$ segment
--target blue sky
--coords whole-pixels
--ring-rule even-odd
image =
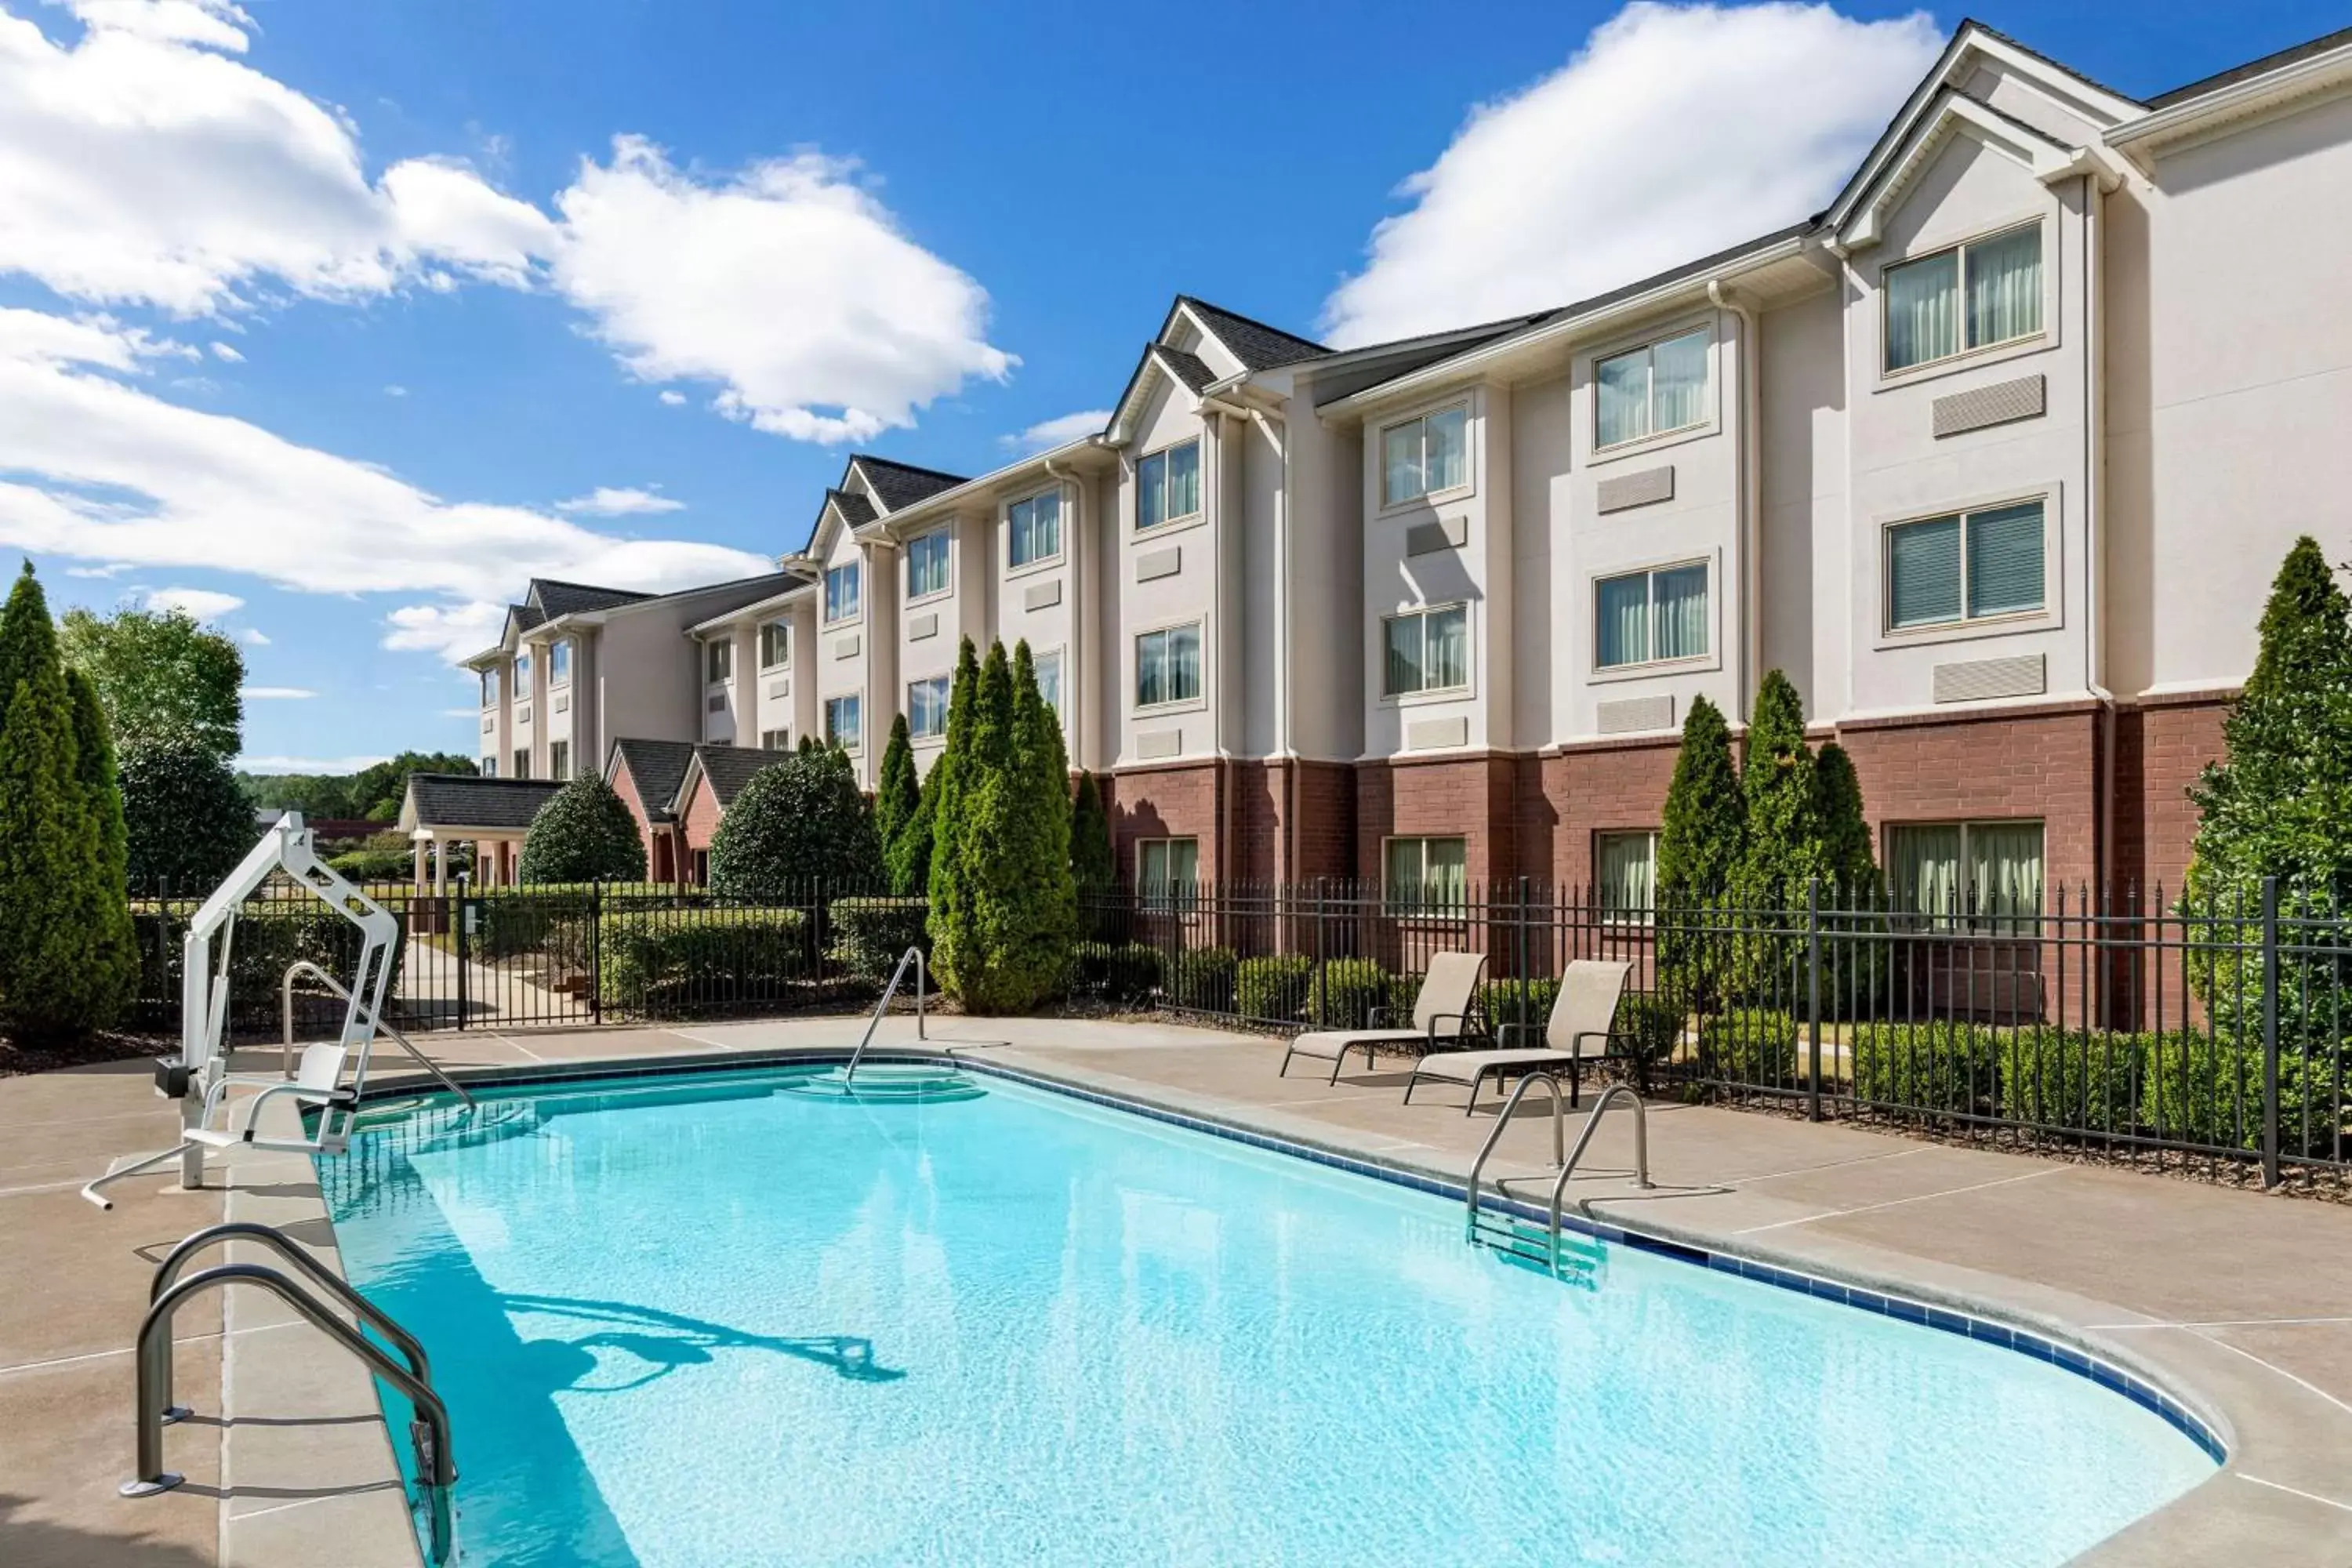
[[[854,447],[969,473],[1005,461],[1020,431],[1108,405],[1179,289],[1306,331],[1358,342],[1559,302],[1802,216],[1836,183],[1959,16],[1893,6],[1685,8],[1580,5],[855,5],[306,0],[0,0],[0,207],[26,220],[0,228],[0,546],[32,555],[58,605],[176,595],[248,643],[247,756],[336,763],[411,747],[472,750],[471,690],[448,660],[495,635],[495,607],[532,571],[660,587],[713,579],[802,544],[822,489]],[[2147,95],[2352,21],[2320,5],[2035,5],[1982,19],[2126,92]]]

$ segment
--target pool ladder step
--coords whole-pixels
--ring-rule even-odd
[[[1517,1263],[1525,1264],[1576,1283],[1596,1283],[1604,1254],[1600,1243],[1564,1229],[1555,1237],[1547,1227],[1515,1216],[1482,1211],[1472,1222],[1469,1239],[1475,1245],[1490,1249]]]

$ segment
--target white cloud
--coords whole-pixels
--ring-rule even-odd
[[[558,511],[606,517],[666,513],[684,510],[685,503],[655,492],[658,489],[599,487],[587,495],[555,503]]]
[[[248,686],[240,689],[240,696],[247,700],[302,700],[315,698],[318,694],[314,689],[301,688],[265,686]]]
[[[262,647],[270,645],[271,639],[258,629],[247,627],[239,634],[240,639],[250,646]]]
[[[158,42],[184,42],[240,53],[247,47],[247,29],[252,26],[251,17],[227,0],[64,0],[69,9],[90,28],[117,30]]]
[[[1476,108],[1437,161],[1399,188],[1413,205],[1374,227],[1365,270],[1343,282],[1325,303],[1325,330],[1334,344],[1353,345],[1562,305],[1795,222],[1819,208],[1844,179],[1935,57],[1944,39],[1927,14],[1864,24],[1823,5],[1675,6],[1637,2],[1601,25],[1566,66],[1511,96]]]
[[[383,389],[384,395],[394,398],[404,398],[408,395],[408,390],[404,385],[397,384],[386,384]]]
[[[684,405],[687,401],[685,395],[671,389],[664,389],[658,395],[659,401],[666,405],[676,406]]]
[[[208,345],[211,353],[217,358],[226,363],[244,363],[245,356],[232,345],[222,342],[215,341]]]
[[[1102,431],[1110,422],[1112,411],[1097,409],[1077,412],[1039,422],[1016,434],[1000,437],[1000,444],[1008,448],[1024,451],[1044,451]]]
[[[234,763],[236,770],[256,774],[344,774],[354,773],[389,759],[384,754],[376,753],[333,757],[307,757],[285,755],[241,755]]]
[[[316,593],[431,595],[405,619],[392,617],[387,645],[464,655],[495,638],[501,596],[517,593],[530,575],[557,576],[659,592],[770,571],[766,557],[718,545],[671,540],[617,540],[561,517],[526,508],[443,500],[380,467],[290,442],[246,421],[166,403],[117,373],[152,352],[140,334],[0,307],[0,430],[6,430],[6,478],[0,479],[0,544],[102,563],[249,574],[283,587]]]
[[[95,566],[68,567],[65,569],[65,575],[79,578],[106,580],[113,578],[131,569],[131,563],[112,563]]]
[[[181,612],[199,621],[214,621],[242,607],[247,601],[239,596],[217,591],[186,587],[169,587],[152,591],[145,595],[146,607],[154,610]]]

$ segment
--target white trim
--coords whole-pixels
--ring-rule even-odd
[[[1003,575],[1009,579],[1054,569],[1066,563],[1069,554],[1068,515],[1077,510],[1074,499],[1068,492],[1075,487],[1056,479],[1047,484],[1000,500],[995,519],[1003,542],[999,556]],[[1056,533],[1057,549],[1051,554],[1016,563],[1012,561],[1013,528],[1010,512],[1017,505],[1037,500],[1050,493],[1055,497],[1057,509]]]
[[[947,545],[947,584],[917,595],[909,591],[901,600],[902,610],[951,597],[956,588],[958,553],[954,520],[950,518],[934,526],[907,536],[898,545],[908,569],[911,572],[915,545],[936,537],[945,539]]]
[[[1588,685],[1721,668],[1722,665],[1723,618],[1720,551],[1707,551],[1695,556],[1687,553],[1617,566],[1590,568],[1586,574],[1585,608],[1590,617],[1586,651]],[[1708,649],[1705,653],[1667,659],[1651,658],[1615,664],[1602,664],[1600,653],[1601,614],[1597,593],[1601,584],[1637,575],[1654,579],[1656,574],[1699,566],[1706,573]],[[1654,586],[1650,589],[1652,643],[1654,647]]]
[[[1957,368],[1979,365],[2060,346],[2061,305],[2056,214],[2046,209],[2039,214],[1983,228],[1958,237],[1882,259],[1864,283],[1875,300],[1877,391],[1929,379]],[[1967,329],[1968,252],[1976,247],[2030,229],[2040,229],[2042,295],[2040,324],[2034,331],[1981,345],[1964,345],[1953,353],[1894,369],[1886,365],[1890,338],[1887,310],[1891,293],[1886,279],[1893,270],[1930,261],[1948,253],[1956,255],[1958,322],[1964,340]]]
[[[1468,387],[1458,395],[1436,399],[1414,412],[1381,422],[1367,445],[1372,455],[1373,481],[1379,499],[1375,516],[1387,517],[1420,508],[1434,508],[1474,496],[1478,490],[1477,430],[1481,411],[1474,406],[1475,387]],[[1425,467],[1427,448],[1425,421],[1458,407],[1463,412],[1462,451],[1465,478],[1462,483],[1441,489],[1429,489],[1411,497],[1392,498],[1387,494],[1386,437],[1391,431],[1416,423],[1424,425],[1423,458]]]
[[[1937,508],[1882,515],[1873,520],[1876,533],[1878,603],[1872,646],[1874,651],[1989,638],[2018,634],[2063,629],[2063,486],[2053,482],[2046,487],[2000,492]],[[1959,618],[1897,628],[1893,622],[1891,533],[1896,529],[2039,502],[2043,511],[2043,604],[2037,608],[1972,617],[1966,616],[1967,522],[1961,524],[1962,615]]]
[[[1157,537],[1207,520],[1209,493],[1204,432],[1197,431],[1137,455],[1132,460],[1131,470],[1135,502],[1128,533],[1131,538]],[[1148,527],[1141,522],[1141,501],[1144,491],[1140,468],[1153,457],[1162,457],[1189,443],[1197,448],[1195,470],[1198,503],[1192,511],[1170,516]]]
[[[1372,662],[1378,667],[1373,684],[1380,707],[1398,709],[1475,699],[1478,681],[1478,621],[1472,598],[1465,595],[1431,604],[1421,604],[1379,612],[1375,617]],[[1391,692],[1386,687],[1389,624],[1409,616],[1425,617],[1431,614],[1457,608],[1464,612],[1465,679],[1461,685],[1435,688],[1423,688],[1412,692]],[[1424,621],[1423,646],[1426,651],[1426,629]]]
[[[827,631],[840,627],[864,624],[866,596],[865,593],[866,559],[861,554],[856,560],[846,560],[824,567],[818,580],[820,594],[817,608],[820,629]],[[855,613],[836,618],[827,618],[824,595],[832,572],[854,569],[858,574],[858,607]]]
[[[1621,338],[1615,344],[1602,343],[1579,358],[1590,406],[1588,460],[1596,466],[1722,431],[1722,345],[1719,312],[1710,309],[1687,318],[1683,321]],[[1659,344],[1704,331],[1706,335],[1706,384],[1702,396],[1706,411],[1702,418],[1691,424],[1657,431],[1603,446],[1600,438],[1600,367],[1606,362],[1655,349]]]
[[[1204,613],[1197,612],[1161,622],[1139,626],[1129,636],[1126,688],[1129,695],[1127,712],[1133,717],[1156,717],[1166,714],[1205,710],[1212,679],[1210,661],[1213,645],[1209,633],[1209,616]],[[1190,626],[1199,631],[1200,690],[1196,697],[1146,705],[1138,700],[1140,671],[1140,640],[1147,636],[1158,635]]]
[[[864,701],[865,690],[860,689],[823,695],[818,700],[817,716],[818,732],[822,742],[829,746],[834,744],[830,723],[829,708],[834,701],[853,700],[859,704],[858,744],[852,746],[838,747],[849,756],[861,756],[864,752],[864,739],[867,727],[865,723]]]
[[[2352,43],[2335,48],[2219,88],[2107,130],[2105,135],[2105,145],[2121,149],[2145,171],[2167,152],[2181,150],[2235,129],[2238,123],[2296,105],[2307,98],[2352,84]]]

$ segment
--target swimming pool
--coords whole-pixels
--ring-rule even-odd
[[[347,1272],[425,1342],[455,1425],[459,1547],[466,1563],[1175,1563],[2056,1564],[2212,1474],[2213,1458],[2156,1413],[2046,1361],[1620,1245],[1597,1245],[1582,1279],[1567,1283],[1465,1245],[1459,1203],[984,1073],[958,1096],[876,1105],[808,1095],[806,1068],[578,1081],[488,1093],[471,1120],[432,1109],[373,1128],[320,1169]]]

